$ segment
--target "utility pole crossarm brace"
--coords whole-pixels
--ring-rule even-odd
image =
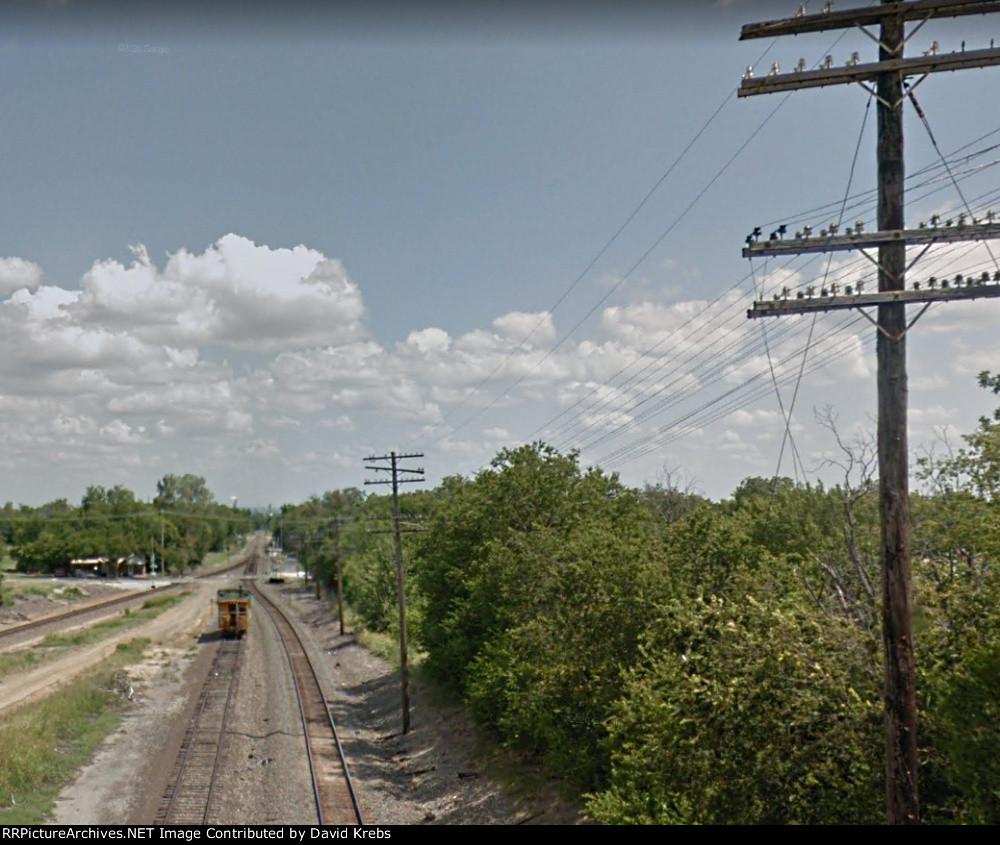
[[[1000,238],[1000,223],[991,223],[930,227],[837,235],[783,238],[771,240],[761,240],[748,245],[742,251],[743,257],[749,258],[778,255],[785,253],[799,254],[854,250],[869,247],[875,247],[894,242],[904,242],[908,245],[931,244]]]
[[[933,217],[931,229],[906,229],[904,207],[905,172],[902,105],[924,79],[937,72],[1000,65],[1000,48],[979,49],[939,53],[936,41],[923,56],[903,57],[908,40],[930,19],[1000,12],[1000,0],[884,0],[861,8],[834,11],[828,1],[822,13],[805,15],[804,4],[795,17],[744,25],[740,40],[857,28],[878,45],[877,61],[862,63],[858,52],[838,68],[829,54],[819,69],[807,70],[802,59],[794,72],[781,74],[776,62],[768,75],[755,78],[752,67],[748,67],[737,93],[741,97],[849,83],[859,84],[877,101],[877,151],[878,198],[875,233],[860,233],[855,226],[839,235],[834,227],[815,239],[806,225],[795,239],[784,239],[784,224],[763,244],[759,227],[747,239],[744,257],[854,249],[874,261],[878,269],[877,292],[860,294],[856,286],[824,286],[821,290],[834,296],[790,295],[786,288],[775,300],[755,302],[747,317],[776,316],[842,308],[877,306],[877,321],[862,309],[860,313],[876,325],[877,437],[882,588],[883,700],[886,817],[890,825],[919,823],[916,681],[911,604],[911,570],[907,420],[906,334],[934,301],[1000,296],[1000,285],[958,276],[953,281],[929,279],[925,288],[906,289],[907,245],[924,244],[921,255],[934,243],[998,237],[991,213],[984,226],[976,217],[959,215],[959,225],[940,228]],[[906,303],[921,303],[920,312],[907,323]],[[865,253],[865,247],[878,247],[877,262]],[[877,37],[865,27],[879,26]],[[920,76],[912,85],[906,77]]]
[[[742,80],[737,93],[739,97],[743,97],[854,82],[874,82],[881,73],[898,71],[905,76],[989,66],[1000,64],[1000,47],[902,59],[892,59],[876,62],[770,75]]]
[[[930,304],[937,301],[970,300],[980,298],[1000,298],[1000,283],[980,286],[901,291],[893,290],[863,294],[848,295],[844,294],[784,299],[755,301],[747,313],[748,318],[756,318],[864,307],[892,303],[919,303]]]
[[[1000,11],[1000,3],[996,0],[914,0],[914,2],[893,2],[857,9],[840,10],[747,24],[742,27],[740,40],[809,33],[879,24],[887,18],[901,18],[906,21],[989,13]]]

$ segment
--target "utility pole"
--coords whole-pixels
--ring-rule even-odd
[[[423,457],[423,453],[399,454],[393,451],[388,455],[366,457],[365,462],[389,462],[389,466],[365,463],[366,468],[375,471],[389,472],[392,479],[378,480],[366,480],[364,485],[375,484],[392,484],[392,510],[394,553],[397,588],[401,683],[401,699],[403,719],[403,734],[409,733],[410,725],[405,604],[400,519],[398,499],[398,486],[402,483],[424,481],[422,468],[411,469],[399,466],[399,461]],[[401,477],[401,473],[412,473],[414,476]]]
[[[919,823],[915,673],[911,618],[911,580],[908,475],[906,333],[934,301],[1000,296],[1000,284],[988,284],[989,278],[930,281],[925,289],[906,290],[907,245],[925,245],[913,263],[934,243],[1000,238],[1000,228],[989,215],[985,223],[974,218],[970,226],[937,225],[906,230],[904,220],[903,105],[908,97],[920,113],[913,91],[932,72],[1000,64],[1000,49],[992,48],[957,52],[937,54],[936,42],[922,57],[903,58],[903,49],[908,39],[930,19],[1000,11],[1000,3],[989,0],[882,0],[881,5],[835,12],[828,2],[822,13],[744,25],[740,40],[857,27],[879,46],[878,62],[862,64],[857,53],[843,66],[834,67],[830,56],[818,70],[805,70],[802,61],[794,73],[780,74],[776,63],[769,75],[755,78],[749,68],[738,91],[739,97],[852,82],[863,86],[878,102],[877,168],[878,174],[877,233],[866,234],[857,225],[838,236],[836,226],[815,239],[807,229],[788,239],[776,233],[761,241],[759,229],[748,237],[744,257],[851,249],[863,252],[878,268],[878,292],[866,293],[847,285],[842,295],[823,291],[821,297],[777,295],[770,301],[755,302],[749,318],[849,308],[877,307],[877,320],[861,311],[877,328],[878,447],[883,608],[885,762],[887,822],[891,824]],[[906,303],[922,303],[923,309],[907,324]],[[877,260],[864,251],[877,246]],[[911,85],[903,80],[916,74],[920,78]],[[908,21],[916,24],[907,36],[905,29]],[[879,25],[877,37],[867,28]]]
[[[340,539],[340,530],[342,522],[340,518],[334,519],[334,553],[336,568],[336,588],[338,607],[339,632],[342,636],[345,632],[344,625],[343,602],[343,584]]]

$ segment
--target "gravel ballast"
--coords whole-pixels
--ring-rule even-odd
[[[505,787],[492,773],[513,771],[523,783],[532,773],[507,759],[475,730],[460,707],[444,700],[414,672],[410,672],[410,732],[402,734],[400,677],[386,662],[359,645],[351,633],[339,634],[339,623],[327,605],[299,584],[263,585],[290,614],[312,656],[336,721],[365,824],[586,824],[576,807],[559,799],[548,781],[533,775],[529,789]],[[214,620],[207,613],[200,633],[175,647],[157,646],[146,662],[132,671],[133,698],[125,704],[124,726],[105,743],[73,784],[61,792],[50,821],[56,824],[148,824],[153,821],[209,662],[209,647],[214,637]],[[221,824],[315,824],[291,677],[269,624],[255,608],[235,710],[235,722],[227,738],[227,768],[213,822]]]

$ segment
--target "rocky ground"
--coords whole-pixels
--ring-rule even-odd
[[[334,615],[308,591],[293,583],[277,588],[277,598],[294,611],[309,649],[319,662],[366,824],[586,824],[577,806],[560,799],[551,782],[497,750],[474,729],[461,710],[412,672],[409,685],[411,730],[402,734],[400,678],[385,662],[360,646],[350,632],[341,635]],[[160,783],[175,757],[195,692],[207,670],[202,645],[212,625],[210,600],[196,596],[197,617],[184,616],[185,632],[154,637],[149,659],[131,672],[132,697],[126,702],[123,728],[108,740],[75,783],[62,792],[51,821],[55,823],[151,823],[163,792]],[[301,791],[298,748],[290,726],[281,724],[271,700],[285,682],[260,666],[250,667],[241,687],[242,726],[234,740],[233,797],[222,803],[220,823],[294,823],[308,820],[308,805],[297,798]]]

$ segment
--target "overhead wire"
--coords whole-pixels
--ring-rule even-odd
[[[650,408],[635,416],[628,426],[620,426],[617,430],[604,433],[593,440],[582,444],[580,449],[592,449],[610,438],[631,429],[671,407],[679,404],[706,390],[729,375],[745,361],[752,361],[755,355],[762,347],[761,340],[755,340],[737,356],[717,358],[714,364],[708,371],[699,374],[695,384],[686,390],[676,391]],[[649,400],[653,397],[643,397],[642,404]],[[830,331],[836,331],[840,326],[834,326]],[[789,325],[795,321],[785,321]],[[762,375],[760,371],[754,378]],[[797,350],[793,355],[799,354]]]
[[[461,429],[490,409],[524,381],[528,374],[532,373],[547,360],[629,279],[634,272],[676,227],[731,165],[769,121],[787,99],[787,95],[761,123],[725,164],[717,172],[660,236],[650,245],[612,287],[565,333],[544,354],[531,368],[503,390],[491,401],[459,425],[454,427],[453,432]]]
[[[578,399],[570,406],[562,410],[556,417],[540,426],[532,433],[531,438],[543,431],[549,431],[558,436],[566,432],[587,410],[580,411],[575,418],[564,422],[553,430],[553,426],[561,419],[569,415],[581,405],[599,393],[603,388],[598,387]],[[607,382],[610,385],[639,360],[646,358],[646,362],[640,370],[618,385],[619,390],[633,381],[644,372],[654,366],[654,361],[648,358],[656,348],[673,338],[677,331],[660,339],[652,346],[640,353],[636,353],[628,363],[617,371]],[[745,281],[747,277],[742,280],[719,296],[705,310],[709,310],[726,295]],[[624,399],[618,406],[607,411],[604,416],[610,416],[621,409],[628,400]],[[914,177],[923,174],[926,169],[915,172]],[[918,183],[915,187],[920,187],[927,183]],[[686,323],[676,331],[686,327]],[[853,268],[849,268],[848,272],[853,272]]]
[[[634,354],[629,362],[617,370],[613,376],[578,399],[570,406],[559,413],[556,417],[535,430],[532,436],[558,423],[557,434],[568,434],[575,429],[593,430],[592,423],[580,422],[601,402],[593,400],[603,392],[621,396],[625,394],[625,387],[641,387],[662,371],[662,366],[658,366],[651,353],[665,342],[668,338],[661,338],[651,347],[643,352]],[[567,332],[537,361],[525,372],[490,402],[480,409],[471,417],[452,429],[451,433],[457,431],[493,407],[555,353],[558,349],[616,291],[663,240],[670,234],[673,229],[746,147],[761,128],[760,125],[727,163],[684,210],[681,215],[640,257],[614,287],[610,290],[588,311],[586,315]],[[650,190],[637,207],[572,284],[559,299],[553,309],[563,302],[631,222],[677,164],[678,158]],[[460,404],[449,413],[449,417],[469,399],[483,388],[495,375],[506,367],[528,339],[532,336],[547,318],[548,313],[525,337],[486,378],[470,393],[465,396]],[[934,185],[944,177],[937,175],[943,163],[954,185],[956,177],[948,166],[938,150],[942,163],[935,163],[915,172],[913,176],[924,176],[926,180],[911,185],[911,190]],[[839,202],[841,223],[848,210],[852,212],[870,204],[870,198],[874,196],[873,190],[859,193],[852,205],[848,187],[848,193]],[[969,153],[960,159],[953,153],[953,163],[968,163],[986,154],[1000,145],[993,145],[984,149]],[[683,156],[706,129],[708,125],[731,98],[728,94],[723,102],[681,154]],[[997,133],[999,128],[983,135],[959,148],[955,153],[965,150]],[[796,379],[796,387],[793,396],[793,405],[789,413],[789,418],[803,373],[814,371],[813,366],[806,368],[804,359]],[[839,278],[843,278],[845,274],[856,272],[857,263],[846,263],[838,269]],[[994,162],[971,167],[965,175],[971,175],[991,166]],[[713,306],[722,301],[734,288],[729,288],[711,302]],[[790,419],[781,412],[786,421],[785,426],[786,436],[791,436]],[[650,399],[645,397],[636,404],[626,410],[632,412]],[[608,415],[624,410],[629,401],[626,397],[623,404],[619,404],[616,411],[607,412]],[[944,188],[938,187],[926,192],[923,196],[929,196]],[[831,265],[829,261],[823,279],[829,278],[831,271]],[[594,442],[604,442],[607,438],[607,434],[602,434]],[[763,122],[766,123],[780,107],[780,103]],[[614,385],[615,381],[632,371],[621,383]],[[817,211],[835,207],[832,203],[826,206],[821,206]],[[654,414],[663,410],[663,403],[654,409]],[[806,341],[807,349],[812,341],[807,337]],[[789,334],[793,336],[797,330],[790,330]],[[590,402],[589,407],[580,408]],[[644,415],[643,419],[648,419],[649,415]],[[619,429],[615,434],[623,433]],[[858,156],[855,150],[855,161]],[[633,368],[642,365],[638,370]],[[787,379],[781,383],[788,383]]]
[[[735,411],[748,406],[772,392],[769,384],[759,385],[766,374],[762,369],[735,385],[694,409],[685,413],[661,426],[653,433],[636,439],[598,458],[598,464],[607,469],[615,470],[690,432],[678,433],[675,429],[686,423],[691,428],[703,427]],[[857,346],[858,340],[854,334],[842,338],[822,361],[815,360],[804,370],[807,374],[815,371],[845,355]],[[857,317],[829,330],[814,344],[818,344],[835,334],[842,328],[861,324],[863,318]],[[797,351],[778,362],[784,364],[798,359],[801,352]],[[797,378],[797,373],[779,377],[779,383],[783,384]],[[721,409],[714,406],[728,399]],[[672,430],[674,436],[668,436]]]
[[[598,388],[586,395],[580,398],[569,408],[564,410],[553,420],[537,429],[535,433],[544,430],[556,422],[570,411],[574,409],[601,390]],[[616,407],[612,408],[605,413],[605,418],[610,417],[623,408],[624,404],[627,404],[628,400],[624,399]],[[556,434],[565,433],[575,420],[566,421],[556,429]],[[861,259],[857,259],[853,264],[844,265],[842,273],[854,273],[854,268]],[[639,359],[640,356],[636,356],[631,363],[618,371],[608,382],[612,382],[626,370],[634,361]],[[647,361],[643,368],[643,371],[652,367],[652,361]],[[662,338],[653,346],[660,346],[667,338]],[[620,388],[633,379],[634,375],[627,381],[618,387]],[[583,413],[588,413],[585,409],[584,411],[576,416],[579,420]]]
[[[762,321],[761,328],[764,333],[768,362],[785,425],[775,474],[775,478],[779,475],[786,439],[791,445],[794,457],[798,455],[791,432],[791,419],[795,405],[818,314],[814,312],[805,346],[803,350],[802,362],[795,385],[788,413],[785,415],[770,355],[770,350],[767,346],[766,331]],[[843,222],[844,211],[853,181],[859,153],[873,98],[869,96],[865,109],[849,172],[844,198],[838,218],[838,225]],[[828,258],[824,278],[824,284],[829,275],[832,258],[831,253]],[[805,471],[803,466],[803,476],[805,480]]]
[[[968,213],[972,216],[972,211],[957,181],[954,177],[948,164],[942,153],[924,112],[918,102],[912,89],[908,89],[907,95],[927,132],[931,142],[951,180]],[[983,243],[999,271],[1000,265],[990,249],[988,241],[984,241]]]
[[[839,331],[846,326],[855,325],[860,324],[861,317],[852,320],[841,323],[836,326],[827,333],[827,336],[833,335]],[[664,403],[661,403],[661,406],[653,410],[657,411],[657,412],[661,411],[665,408],[677,403],[680,399],[689,398],[688,396],[678,397],[674,396],[673,399]],[[585,445],[582,447],[585,451],[588,447],[588,446],[598,444],[596,440],[594,443]],[[812,367],[809,367],[803,371],[806,372],[811,372],[816,368]],[[853,341],[849,338],[845,341],[849,347]],[[713,382],[718,380],[722,376],[717,374],[717,378],[712,379]],[[699,389],[703,389],[709,385],[703,383]],[[603,440],[608,438],[602,437],[597,439],[598,441]],[[676,424],[676,421],[672,421],[669,425],[672,425]],[[636,458],[642,455],[637,453]],[[650,415],[644,415],[644,418],[646,418]],[[731,359],[728,363],[732,363]],[[789,380],[786,377],[785,381]],[[641,439],[637,442],[642,442]],[[603,457],[602,460],[606,460]],[[710,406],[711,402],[708,403]],[[823,339],[821,337],[821,342]],[[755,379],[757,377],[752,377]]]
[[[466,401],[476,394],[499,372],[510,362],[515,351],[523,346],[545,322],[545,316],[551,315],[580,283],[638,215],[657,191],[708,129],[722,111],[725,106],[732,101],[736,91],[729,92],[682,150],[611,236],[556,301],[535,324],[528,333],[504,359],[452,409],[445,415],[446,419],[463,407]],[[759,61],[767,54],[777,41],[775,38],[762,53]]]
[[[699,348],[696,359],[687,358],[677,363],[670,372],[684,370],[680,378],[687,374],[698,375],[699,383],[704,384],[705,373],[698,373],[698,357],[712,359],[715,373],[735,360],[734,356],[719,359],[712,345]],[[638,419],[630,419],[623,423],[618,423],[588,442],[580,440],[578,435],[567,434],[562,443],[556,443],[560,447],[571,443],[585,449],[598,445],[611,437],[632,429],[640,422],[648,418],[651,414],[644,414]],[[654,391],[650,391],[637,400],[622,399],[605,414],[603,421],[618,415],[624,411],[631,413],[677,383],[678,379],[662,383]],[[674,393],[671,399],[657,405],[654,411],[660,411],[686,398],[686,392]],[[857,271],[853,268],[863,260],[856,259],[839,271],[842,275],[850,275]],[[758,340],[753,346],[743,349],[743,355],[753,354],[761,347]],[[738,319],[743,322],[744,318],[741,311]],[[599,427],[592,424],[586,424],[591,428]],[[791,321],[783,321],[784,325],[788,325]],[[625,408],[631,400],[633,404]],[[565,427],[561,430],[566,433]]]

